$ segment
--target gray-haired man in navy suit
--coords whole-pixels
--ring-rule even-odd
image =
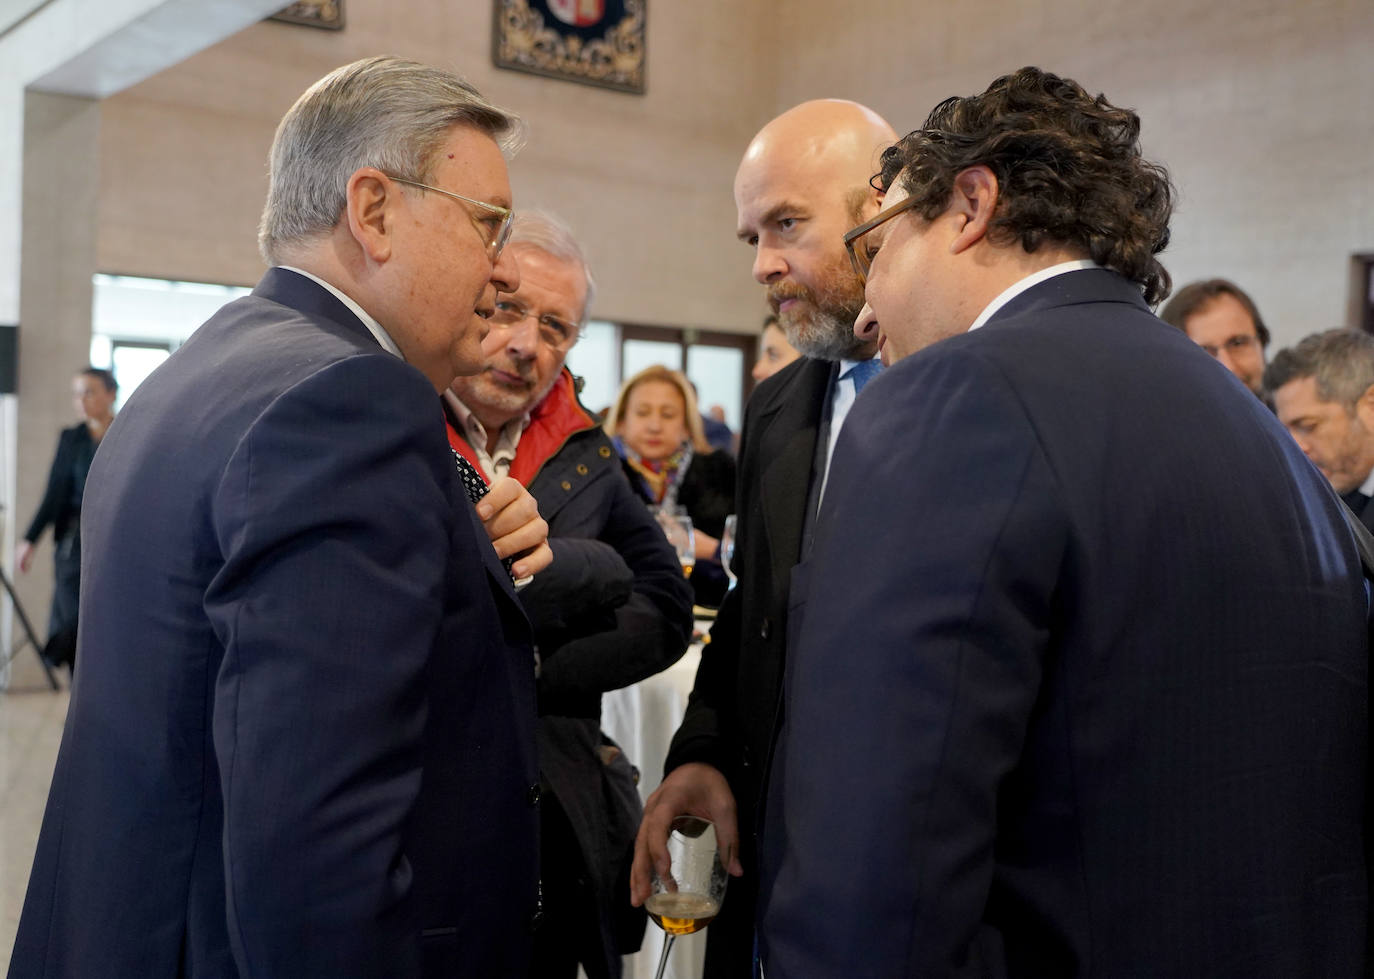
[[[481,368],[481,341],[497,290],[516,288],[519,271],[502,251],[512,203],[504,156],[519,125],[452,73],[380,57],[339,68],[308,90],[282,120],[271,153],[271,183],[259,241],[271,267],[252,295],[225,306],[139,388],[108,433],[90,471],[83,511],[82,659],[12,962],[12,978],[113,976],[450,977],[524,974],[538,905],[534,674],[528,624],[498,557],[519,555],[511,574],[534,574],[550,557],[532,499],[512,483],[494,485],[475,513],[459,482],[438,398],[457,374]]]

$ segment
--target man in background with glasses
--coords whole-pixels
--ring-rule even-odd
[[[1183,331],[1235,376],[1259,398],[1266,399],[1263,381],[1266,350],[1271,336],[1253,300],[1239,287],[1225,279],[1212,279],[1190,283],[1178,290],[1160,310],[1160,318]]]
[[[857,404],[837,446],[810,568],[799,643],[789,647],[787,715],[772,779],[783,805],[769,806],[765,874],[774,880],[760,935],[768,979],[874,976],[1136,976],[1226,979],[1351,979],[1365,974],[1369,623],[1360,558],[1335,496],[1270,413],[1184,335],[1150,313],[1170,283],[1156,256],[1168,242],[1173,193],[1165,170],[1141,156],[1139,117],[1066,79],[1030,67],[998,79],[980,95],[946,100],[883,157],[884,210],[851,245],[868,281],[856,334],[877,339],[891,365]]]
[[[252,295],[225,306],[144,382],[108,431],[91,467],[83,510],[82,675],[75,687],[12,962],[11,977],[160,976],[440,977],[524,974],[538,910],[535,691],[529,625],[498,556],[520,554],[512,573],[533,574],[549,562],[543,522],[514,480],[491,488],[480,520],[463,494],[436,397],[456,376],[482,367],[481,341],[498,292],[519,288],[519,270],[503,250],[512,201],[503,152],[513,152],[521,124],[450,72],[379,57],[337,69],[310,88],[285,115],[274,140],[259,245],[271,267]]]
[[[578,381],[563,364],[587,320],[595,285],[581,248],[566,225],[544,213],[522,211],[516,219],[507,252],[519,268],[519,283],[496,297],[479,372],[457,378],[445,394],[451,446],[491,479],[508,476],[530,489],[548,526],[554,562],[520,593],[540,653],[538,746],[541,774],[541,872],[545,920],[536,934],[531,978],[573,977],[580,963],[590,979],[614,979],[621,975],[621,955],[639,949],[645,926],[645,912],[631,907],[624,883],[641,809],[632,762],[600,730],[601,693],[633,684],[670,666],[685,652],[692,628],[692,594],[673,548],[621,472],[620,459],[599,424],[578,400]]]
[[[725,863],[734,875],[719,914],[708,930],[706,975],[712,979],[753,975],[760,815],[774,737],[785,707],[782,696],[783,663],[791,641],[788,615],[790,571],[807,553],[837,436],[858,393],[876,369],[874,340],[853,335],[852,323],[862,305],[862,285],[844,253],[843,231],[876,212],[882,195],[868,183],[881,152],[896,134],[876,113],[851,101],[821,100],[801,104],[769,122],[749,143],[734,180],[738,237],[753,252],[753,270],[792,345],[804,356],[765,381],[749,399],[742,429],[737,500],[736,587],[727,594],[705,650],[685,716],[670,749],[665,780],[648,801],[637,845],[633,892],[638,903],[649,897],[651,865],[667,872],[666,841],[672,819],[686,812],[714,820]]]

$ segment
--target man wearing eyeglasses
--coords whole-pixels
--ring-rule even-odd
[[[458,377],[445,395],[451,445],[489,478],[508,475],[530,489],[548,526],[554,562],[520,593],[540,654],[538,739],[542,786],[540,839],[544,921],[536,933],[531,978],[574,976],[580,963],[590,979],[612,979],[621,975],[621,955],[639,949],[645,924],[644,913],[631,908],[623,881],[642,810],[631,763],[600,730],[601,693],[633,684],[668,667],[685,653],[692,627],[692,593],[671,545],[621,473],[620,460],[600,426],[578,400],[578,382],[563,364],[587,319],[595,286],[581,248],[568,228],[550,215],[523,210],[516,218],[507,251],[520,270],[519,286],[496,297],[478,373]]]
[[[1166,172],[1140,153],[1140,118],[1067,79],[1030,67],[995,80],[982,94],[948,99],[883,156],[884,210],[849,242],[867,283],[856,334],[877,339],[891,365],[856,404],[837,445],[812,557],[793,574],[808,598],[787,662],[787,713],[774,766],[764,850],[772,886],[759,937],[767,978],[990,976],[1258,979],[1352,979],[1365,974],[1367,917],[1368,611],[1360,559],[1335,497],[1268,410],[1150,311],[1170,282],[1156,256],[1168,240],[1173,196]]]
[[[1224,279],[1212,279],[1188,284],[1177,291],[1161,309],[1159,315],[1164,321],[1182,330],[1261,399],[1266,397],[1263,382],[1265,355],[1270,335],[1253,300],[1236,285]]]
[[[270,267],[253,293],[218,311],[138,389],[105,437],[89,473],[83,510],[82,677],[75,687],[10,971],[11,977],[155,976],[431,977],[521,975],[528,968],[531,928],[539,916],[534,661],[529,625],[499,556],[519,555],[511,572],[526,576],[548,565],[543,522],[516,482],[493,485],[478,517],[462,488],[436,399],[457,374],[481,369],[481,343],[497,292],[519,288],[519,270],[503,249],[512,201],[503,152],[514,150],[520,122],[453,74],[411,62],[375,57],[336,70],[307,90],[283,119],[273,144],[260,244]]]
[[[640,903],[649,895],[651,865],[666,874],[668,824],[680,814],[708,815],[714,821],[727,866],[734,875],[720,913],[708,930],[705,974],[713,979],[753,975],[760,815],[775,734],[783,713],[782,668],[790,644],[789,575],[807,550],[828,476],[833,446],[859,391],[876,368],[874,340],[854,336],[851,323],[862,305],[862,285],[846,257],[842,237],[846,228],[876,213],[882,194],[868,183],[882,149],[896,138],[890,126],[869,108],[844,100],[819,100],[796,106],[765,125],[748,145],[736,175],[737,237],[753,251],[753,276],[762,285],[787,337],[804,356],[765,381],[749,399],[742,430],[737,503],[736,587],[725,599],[703,656],[687,711],[670,749],[665,780],[649,799],[637,846],[632,892]]]

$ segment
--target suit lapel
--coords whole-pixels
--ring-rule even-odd
[[[760,423],[758,456],[765,460],[760,479],[760,499],[773,580],[787,582],[792,567],[799,561],[809,495],[809,487],[825,402],[833,366],[829,362],[807,359],[775,395]]]

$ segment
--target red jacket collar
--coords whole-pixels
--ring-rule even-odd
[[[563,445],[571,435],[596,426],[596,421],[578,402],[573,376],[566,366],[547,395],[531,412],[530,423],[521,434],[510,474],[527,488],[543,466]],[[453,419],[446,413],[449,444],[479,470],[483,471],[476,452],[455,426]]]

